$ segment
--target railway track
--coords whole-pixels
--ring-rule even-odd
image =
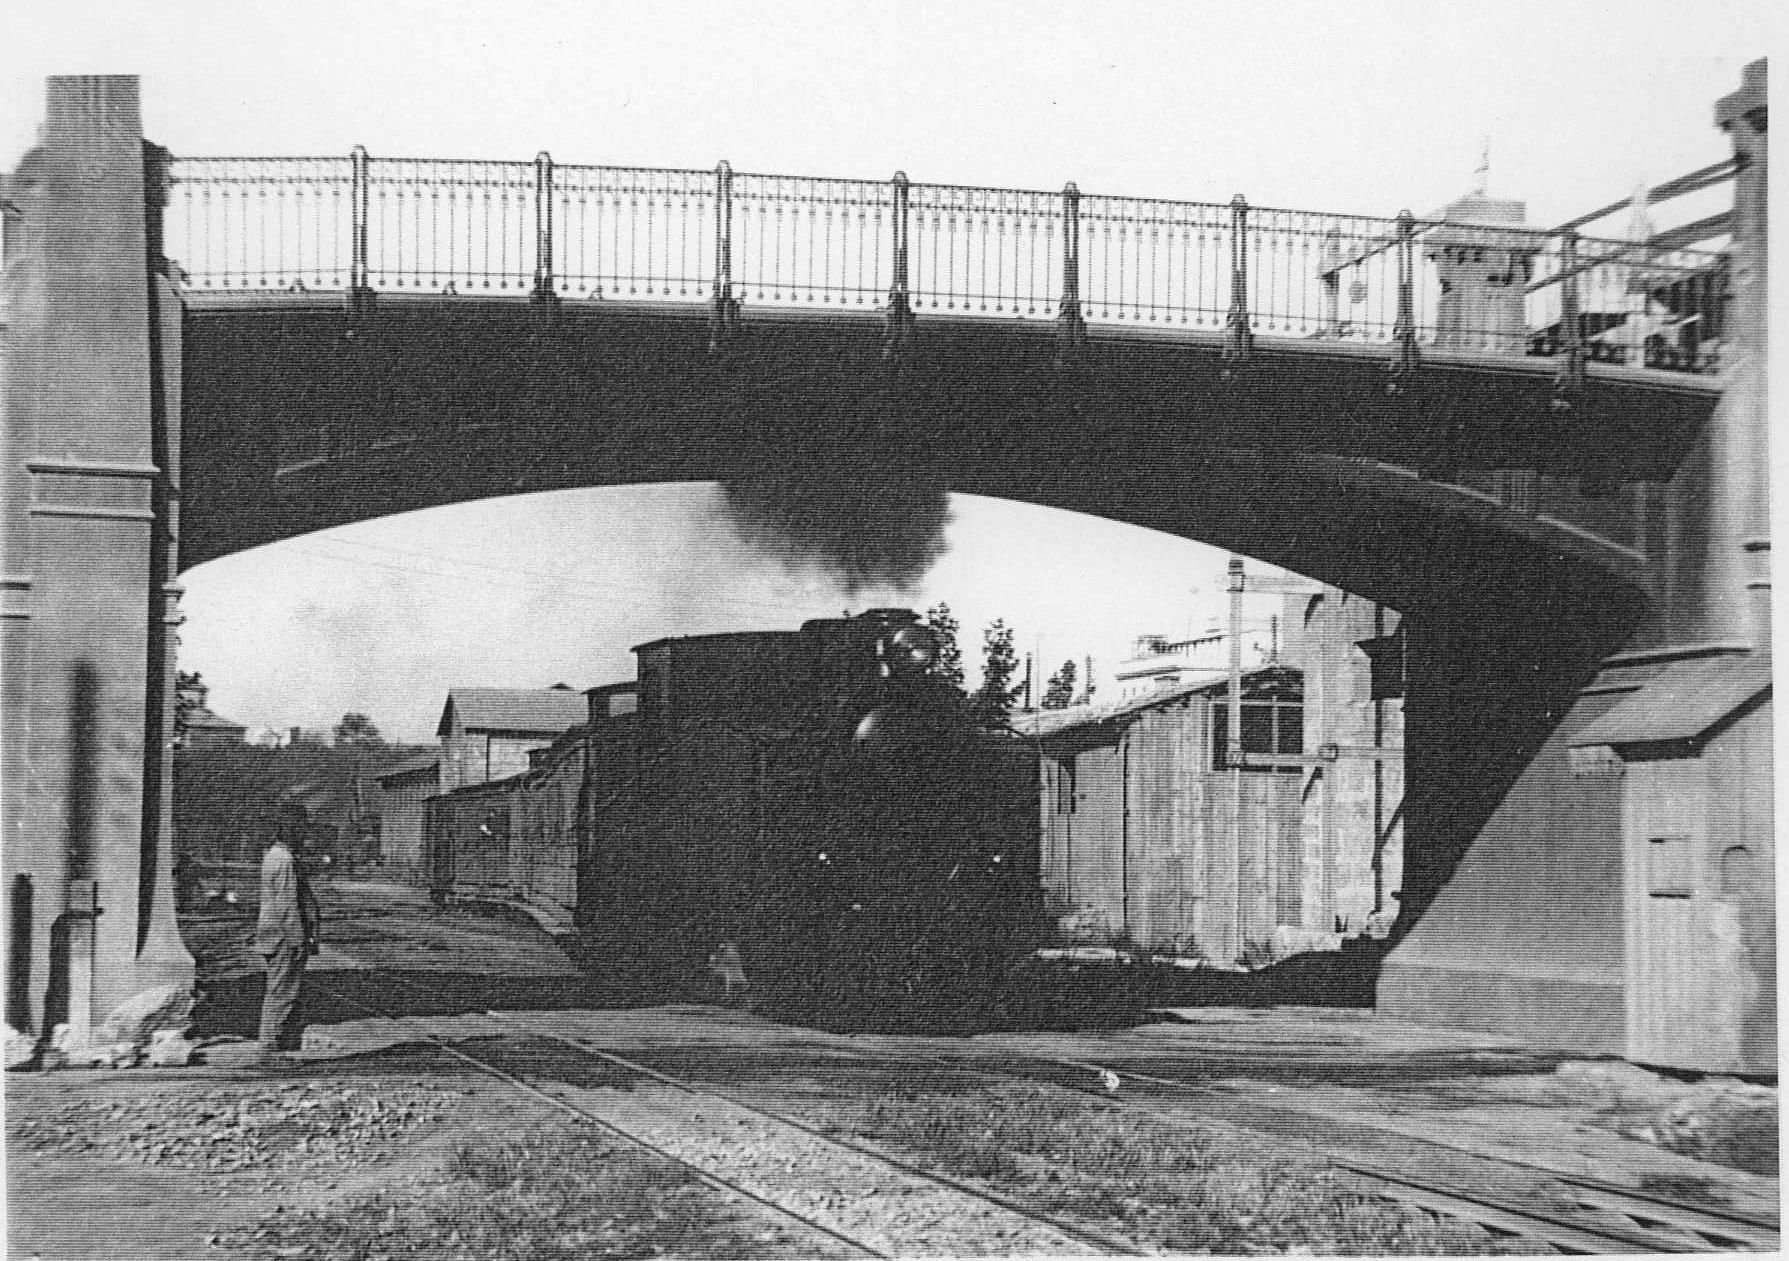
[[[704,1086],[534,1026],[517,1016],[485,1011],[484,1017],[520,1036],[549,1039],[575,1053],[702,1100],[711,1117],[718,1105],[750,1115],[757,1123],[796,1137],[802,1145],[827,1151],[829,1170],[845,1159],[878,1167],[885,1177],[933,1188],[945,1199],[953,1217],[965,1220],[964,1205],[973,1204],[1033,1227],[1037,1253],[1058,1256],[1070,1251],[1100,1255],[1144,1255],[1145,1250],[1130,1240],[1038,1213],[1016,1200],[900,1160],[769,1109],[750,1104],[728,1092]],[[310,981],[343,1004],[416,1030],[419,1038],[456,1059],[530,1097],[599,1128],[619,1140],[679,1168],[704,1185],[764,1216],[846,1248],[853,1256],[892,1257],[916,1254],[881,1230],[860,1233],[829,1223],[827,1216],[798,1206],[803,1196],[780,1195],[716,1172],[711,1164],[678,1154],[669,1144],[524,1079],[487,1057],[474,1054],[429,1033],[420,1022],[354,999],[322,981]],[[970,1239],[956,1243],[927,1238],[920,1249],[930,1254],[967,1255],[986,1252],[986,1240]],[[413,981],[362,963],[365,970],[388,979],[395,987],[427,996],[441,997]],[[996,1228],[996,1232],[1014,1240],[1018,1231]],[[938,1228],[922,1222],[922,1235]]]
[[[1564,1252],[1589,1254],[1636,1251],[1670,1253],[1726,1250],[1775,1252],[1781,1247],[1779,1219],[1627,1187],[1599,1179],[1570,1174],[1345,1119],[1335,1123],[1393,1141],[1413,1154],[1447,1152],[1455,1169],[1466,1163],[1515,1171],[1527,1184],[1503,1195],[1336,1153],[1331,1146],[1287,1135],[1282,1127],[1258,1128],[1223,1117],[1181,1115],[1130,1097],[1114,1096],[1107,1087],[1065,1082],[1057,1075],[1030,1074],[980,1065],[977,1071],[1029,1082],[1044,1082],[1133,1108],[1174,1125],[1224,1128],[1254,1135],[1265,1135],[1318,1156],[1385,1196],[1476,1223],[1495,1232],[1535,1239]],[[1142,1084],[1209,1099],[1220,1096],[1211,1087],[1098,1062],[1033,1056],[1034,1062],[1075,1071],[1088,1081],[1110,1074],[1109,1080]],[[1310,1129],[1317,1117],[1305,1110],[1252,1102],[1249,1109],[1281,1113],[1288,1124]],[[1510,1178],[1490,1176],[1484,1182],[1509,1186]],[[949,1065],[959,1062],[940,1055],[932,1061]]]
[[[1323,1129],[1322,1118],[1298,1109],[1251,1103],[1248,1109],[1280,1113],[1280,1123],[1249,1124],[1230,1115],[1191,1114],[1160,1105],[1164,1096],[1217,1099],[1221,1093],[1197,1083],[1094,1062],[1045,1056],[1024,1057],[1034,1067],[990,1066],[981,1056],[876,1055],[853,1048],[849,1053],[868,1064],[925,1063],[976,1077],[1040,1084],[1077,1092],[1176,1127],[1229,1130],[1320,1158],[1368,1193],[1563,1252],[1589,1255],[1641,1252],[1774,1251],[1781,1245],[1778,1219],[1564,1173],[1343,1118],[1329,1118],[1329,1133],[1397,1143],[1408,1155],[1395,1164],[1338,1154],[1333,1145],[1286,1133],[1288,1128]],[[896,1178],[914,1180],[983,1204],[1064,1237],[1085,1251],[1106,1255],[1139,1255],[1149,1250],[1131,1240],[1038,1213],[1021,1202],[892,1157],[717,1087],[609,1051],[589,1041],[544,1028],[519,1013],[483,1012],[500,1029],[557,1043],[577,1053],[706,1103],[746,1113],[757,1123],[880,1167]],[[674,1154],[665,1147],[424,1032],[424,1039],[479,1069],[690,1172],[704,1184],[754,1208],[839,1243],[858,1255],[896,1255],[881,1247]],[[362,962],[400,988],[438,999],[427,987]],[[1103,1077],[1154,1091],[1143,1098],[1094,1084]],[[370,1014],[416,1026],[408,1019],[346,1000]]]
[[[1510,1159],[1492,1157],[1383,1130],[1376,1133],[1413,1149],[1445,1149],[1472,1163],[1483,1182],[1505,1185],[1503,1194],[1449,1179],[1335,1153],[1330,1147],[1205,1115],[1185,1116],[1091,1085],[1069,1084],[1057,1076],[995,1068],[975,1059],[928,1056],[877,1057],[854,1051],[864,1061],[924,1063],[979,1077],[1046,1085],[1075,1091],[1180,1128],[1225,1130],[1258,1139],[1264,1137],[1327,1162],[1363,1189],[1380,1197],[1472,1223],[1496,1235],[1518,1237],[1566,1254],[1693,1253],[1715,1250],[1774,1251],[1780,1246],[1776,1220],[1650,1193],[1591,1178],[1565,1175]],[[513,1016],[519,1025],[619,1065],[625,1065],[697,1094],[718,1095],[750,1108],[738,1095],[626,1060],[574,1038],[542,1031]],[[1086,1061],[1036,1057],[1034,1061],[1073,1070],[1089,1083],[1102,1074],[1197,1093],[1215,1094],[1201,1086]],[[1511,1189],[1509,1177],[1485,1177],[1486,1164],[1519,1174],[1520,1185]],[[1281,1109],[1302,1123],[1310,1114]]]

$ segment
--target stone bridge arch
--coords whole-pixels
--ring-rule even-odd
[[[1557,911],[1587,898],[1607,920],[1608,853],[1580,865],[1567,891],[1521,904],[1477,894],[1478,929],[1509,912],[1555,935],[1537,948],[1510,932],[1425,940],[1422,918],[1468,852],[1496,854],[1510,823],[1556,792],[1550,753],[1602,663],[1759,653],[1769,641],[1764,512],[1762,103],[1723,116],[1752,165],[1741,174],[1740,355],[1723,382],[1594,364],[1563,398],[1551,363],[1441,348],[1388,374],[1384,348],[1219,334],[1172,338],[1137,329],[1060,329],[1001,320],[733,312],[724,340],[704,309],[379,295],[376,304],[300,294],[205,300],[161,275],[153,159],[145,164],[134,79],[55,79],[44,145],[9,183],[5,395],[6,873],[34,879],[31,975],[45,975],[52,930],[91,938],[91,972],[71,979],[70,1019],[86,1020],[156,979],[191,977],[168,897],[168,756],[177,571],[204,560],[331,525],[459,500],[571,486],[789,475],[879,476],[891,469],[924,485],[1095,513],[1237,549],[1402,609],[1412,652],[1403,942],[1386,967],[1392,1010],[1419,1010],[1439,988],[1466,993],[1485,1015],[1619,1051],[1625,980],[1601,920],[1577,937]],[[1567,978],[1551,962],[1583,944],[1597,957]]]

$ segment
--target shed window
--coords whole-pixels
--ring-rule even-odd
[[[1303,721],[1302,704],[1297,702],[1246,702],[1242,705],[1241,728],[1243,753],[1248,754],[1301,754],[1303,750]],[[1212,768],[1219,770],[1226,769],[1229,705],[1217,701],[1212,707]],[[1278,771],[1297,771],[1299,766],[1256,763],[1244,767],[1249,770]]]
[[[1649,837],[1646,861],[1649,896],[1665,898],[1687,898],[1693,895],[1694,887],[1693,854],[1690,838],[1687,834]]]

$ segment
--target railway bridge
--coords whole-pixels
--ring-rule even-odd
[[[1733,210],[1667,234],[1597,238],[1581,231],[1625,202],[1543,231],[1482,189],[1433,216],[1387,218],[1157,199],[732,172],[372,157],[202,159],[145,143],[133,77],[52,78],[41,142],[5,184],[3,772],[9,1023],[87,1028],[137,990],[192,978],[169,893],[170,738],[180,571],[208,559],[336,524],[479,497],[630,482],[799,476],[999,496],[1108,516],[1247,552],[1395,607],[1405,615],[1407,742],[1405,901],[1378,991],[1381,1011],[1693,1068],[1775,1071],[1765,346],[1767,134],[1763,62],[1715,110],[1734,157],[1654,190],[1654,198],[1732,181]]]

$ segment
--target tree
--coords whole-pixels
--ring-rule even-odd
[[[979,725],[992,728],[1005,726],[1021,688],[1012,681],[1018,669],[1013,632],[1001,619],[997,619],[984,630],[983,641],[984,658],[982,683],[971,699],[971,714]]]
[[[959,625],[946,603],[941,602],[926,612],[925,624],[936,638],[938,649],[936,676],[962,692],[965,688],[965,675],[961,650],[958,640]]]
[[[386,744],[376,726],[367,715],[356,712],[349,712],[333,728],[333,745],[338,748],[365,748],[370,749],[383,748]]]
[[[1064,662],[1058,671],[1049,679],[1041,700],[1041,708],[1048,710],[1059,710],[1067,708],[1073,703],[1077,673],[1073,659]]]

